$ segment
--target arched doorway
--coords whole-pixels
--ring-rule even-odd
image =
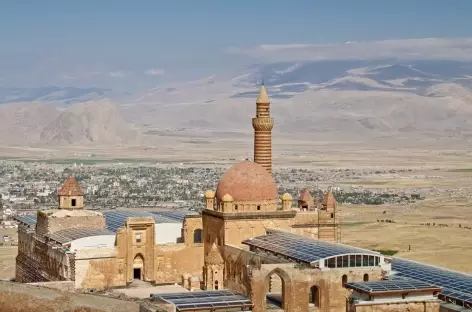
[[[272,309],[284,309],[286,312],[287,308],[288,300],[286,300],[287,292],[287,277],[284,278],[283,274],[278,272],[279,271],[274,271],[267,276],[265,281],[266,307],[267,310]]]
[[[345,287],[345,285],[348,281],[348,276],[347,275],[343,275],[342,278],[342,286]]]
[[[320,304],[321,300],[321,295],[320,290],[318,286],[315,285],[310,288],[309,303],[319,308],[322,306]]]
[[[214,285],[214,290],[218,290],[219,289],[219,285],[218,280],[215,280]]]
[[[366,274],[364,274],[363,279],[364,283],[365,282],[369,281],[369,276],[366,272]]]
[[[144,279],[144,259],[142,255],[140,254],[139,254],[135,256],[133,263],[133,279],[145,280]]]

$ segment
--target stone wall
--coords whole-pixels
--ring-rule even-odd
[[[80,209],[84,207],[84,196],[59,196],[59,207],[62,209]],[[73,200],[75,200],[75,206],[71,205]]]
[[[327,312],[346,311],[347,299],[351,293],[343,287],[343,275],[346,275],[348,282],[359,282],[364,280],[364,274],[369,274],[369,280],[380,280],[381,276],[381,270],[379,267],[373,268],[362,268],[334,269],[323,271],[313,268],[304,268],[292,263],[284,264],[261,264],[259,268],[256,266],[250,266],[246,273],[248,279],[238,281],[246,284],[246,294],[250,296],[255,306],[253,312],[265,311],[266,307],[266,302],[265,297],[269,289],[270,282],[273,275],[277,275],[281,280],[281,285],[283,296],[283,303],[285,311],[296,312],[308,312],[310,297],[316,294],[317,298],[315,306],[319,312]],[[228,285],[232,285],[229,281]]]
[[[242,214],[231,216],[205,210],[203,213],[204,238],[205,254],[207,254],[214,242],[215,243],[220,246],[225,245],[242,246],[241,242],[247,239],[258,236],[265,235],[266,229],[281,229],[290,230],[292,225],[293,215],[291,218],[288,213],[282,211],[279,218],[273,218],[269,219],[265,218],[257,218],[257,215],[252,216],[248,214]]]
[[[187,245],[202,244],[204,236],[203,231],[202,216],[186,216],[183,223],[183,242]]]
[[[72,276],[71,263],[74,261],[72,255],[64,250],[53,247],[38,239],[34,232],[22,226],[18,230],[19,245],[18,246],[18,254],[16,258],[16,268],[15,277],[16,281],[24,283],[72,280]]]
[[[16,312],[139,312],[139,303],[135,302],[125,301],[109,298],[83,294],[74,294],[62,292],[58,290],[24,284],[0,282],[0,303],[1,311]]]
[[[182,275],[186,274],[197,277],[202,278],[202,269],[204,265],[203,246],[199,245],[192,246],[188,246],[184,244],[170,244],[166,245],[156,245],[155,249],[156,261],[155,266],[156,270],[155,277],[155,283],[182,283]]]
[[[349,312],[406,312],[404,311],[413,312],[440,312],[440,301],[432,302],[422,302],[394,302],[386,304],[374,304],[370,305],[364,304],[352,305],[349,310]]]
[[[36,227],[36,232],[38,236],[48,233],[52,233],[63,229],[78,228],[105,228],[105,217],[100,213],[87,210],[61,210],[47,210],[38,212],[38,215]]]
[[[124,261],[116,258],[116,252],[115,248],[101,248],[97,249],[89,249],[77,251],[75,255],[75,288],[92,289],[105,289],[113,287],[122,286],[126,285],[125,269],[126,269]]]

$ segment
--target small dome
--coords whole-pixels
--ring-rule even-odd
[[[285,193],[286,194],[283,194],[281,199],[283,200],[281,201],[289,201],[293,199],[291,195],[289,193]]]
[[[245,161],[236,164],[226,171],[219,181],[216,192],[216,197],[218,201],[223,201],[223,196],[227,194],[231,195],[234,201],[254,201],[277,200],[278,196],[277,187],[274,179],[270,173],[263,167],[259,164],[249,161]]]
[[[226,194],[222,197],[222,201],[225,202],[231,202],[233,201],[233,197],[231,195],[227,194]]]
[[[205,193],[205,198],[209,199],[213,199],[215,197],[215,193],[211,190],[207,190]]]

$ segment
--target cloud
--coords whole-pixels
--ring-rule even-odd
[[[113,71],[115,72],[110,72],[109,75],[111,77],[123,78],[125,76],[123,72],[117,71]]]
[[[453,39],[433,38],[422,38],[418,39],[407,39],[359,42],[349,42],[338,44],[264,44],[248,48],[234,47],[227,48],[225,52],[231,54],[243,55],[258,59],[265,60],[269,62],[282,61],[305,61],[328,60],[358,60],[391,59],[416,60],[424,59],[433,60],[462,60],[467,61],[472,60],[472,38],[457,38]]]
[[[152,68],[147,70],[144,72],[144,74],[154,76],[160,76],[165,74],[164,70],[156,68]]]

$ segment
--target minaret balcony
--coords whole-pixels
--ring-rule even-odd
[[[273,127],[274,123],[274,119],[270,117],[255,117],[257,118],[252,118],[252,123],[253,127],[255,130],[264,131],[271,131]]]

